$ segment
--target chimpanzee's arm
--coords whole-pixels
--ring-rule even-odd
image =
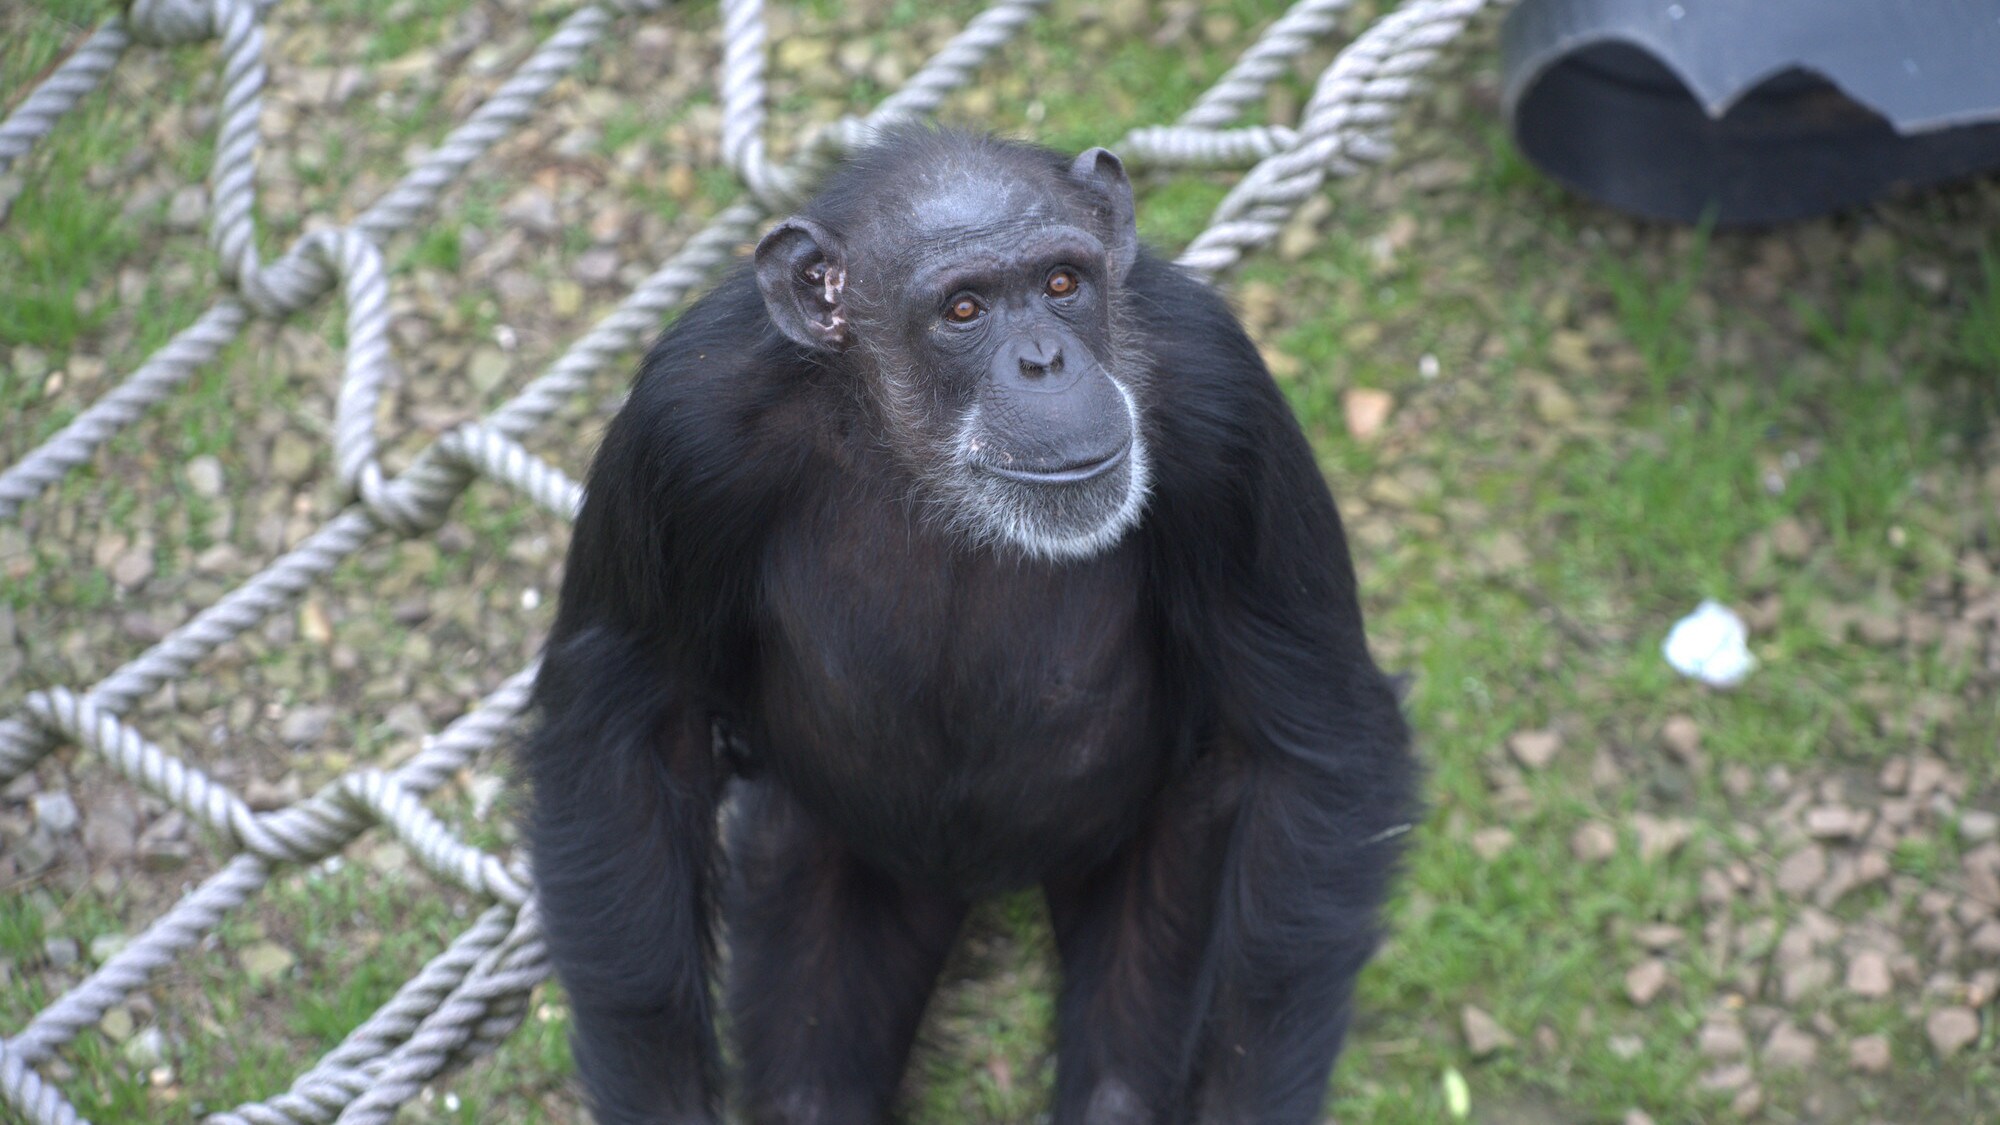
[[[1345,1033],[1355,977],[1377,944],[1377,913],[1395,868],[1402,831],[1414,815],[1415,771],[1395,689],[1367,653],[1353,569],[1335,508],[1307,443],[1253,347],[1213,295],[1157,265],[1144,279],[1165,347],[1160,378],[1177,382],[1161,396],[1171,403],[1154,533],[1171,586],[1165,593],[1187,645],[1186,658],[1208,693],[1215,738],[1238,764],[1239,803],[1226,849],[1198,1006],[1207,1016],[1198,1032],[1195,1101],[1200,1122],[1263,1125],[1319,1121],[1330,1067]]]
[[[1305,444],[1286,419],[1289,432],[1272,442],[1252,510],[1252,556],[1242,597],[1217,607],[1215,665],[1222,736],[1244,750],[1242,796],[1220,888],[1212,953],[1215,991],[1206,1032],[1200,1095],[1201,1121],[1265,1125],[1319,1121],[1330,1067],[1345,1033],[1355,978],[1377,943],[1376,912],[1386,892],[1413,809],[1414,773],[1406,729],[1392,685],[1374,666],[1366,650],[1352,576],[1338,522]]]
[[[578,1070],[602,1124],[715,1121],[718,1062],[709,1003],[710,921],[719,776],[710,748],[709,721],[693,703],[688,685],[633,636],[600,626],[552,643],[537,684],[542,721],[527,754],[533,793],[531,839],[543,919],[551,954],[574,1013],[573,1047]]]
[[[719,670],[741,644],[759,529],[781,494],[788,459],[753,440],[771,429],[772,388],[785,385],[786,350],[770,348],[753,287],[741,276],[698,305],[651,351],[631,399],[615,419],[595,460],[570,549],[558,616],[534,693],[537,724],[523,755],[532,795],[529,835],[552,962],[571,999],[577,1066],[600,1121],[605,1124],[719,1121],[719,1066],[710,1000],[716,811],[724,776],[711,748],[711,717],[728,702],[717,693]]]

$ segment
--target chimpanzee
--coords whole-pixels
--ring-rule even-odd
[[[1396,690],[1370,659],[1341,521],[1307,444],[1255,348],[1217,295],[1140,246],[1124,168],[1103,148],[1074,157],[964,132],[922,127],[892,133],[847,161],[816,198],[761,239],[752,263],[695,304],[653,346],[591,469],[534,703],[540,719],[525,749],[532,847],[549,947],[574,1011],[574,1058],[599,1122],[718,1122],[724,1083],[710,976],[720,961],[735,1097],[748,1121],[826,1124],[886,1120],[929,993],[971,899],[1039,883],[1062,966],[1053,1120],[1061,1125],[1190,1122],[1266,1125],[1317,1120],[1414,797],[1414,772]]]

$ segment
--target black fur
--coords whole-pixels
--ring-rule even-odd
[[[893,281],[855,266],[849,334],[815,349],[776,329],[755,275],[739,271],[698,303],[653,347],[593,466],[535,702],[540,720],[524,756],[533,792],[531,835],[551,954],[575,1010],[577,1064],[600,1122],[716,1122],[723,1088],[710,990],[718,907],[730,942],[727,1003],[741,1110],[754,1122],[873,1122],[885,1119],[931,984],[971,898],[1028,882],[1045,887],[1061,956],[1056,1123],[1316,1122],[1398,849],[1393,837],[1413,811],[1413,770],[1394,686],[1370,661],[1341,523],[1309,447],[1251,343],[1216,294],[1143,251],[1111,292],[1115,327],[1087,339],[1135,391],[1152,480],[1138,525],[1087,558],[1049,559],[964,536],[932,513],[919,474],[885,431],[876,386]],[[1054,153],[960,134],[904,133],[855,161],[805,213],[820,239],[844,241],[931,182],[984,184],[995,199],[1050,195],[1080,223],[1105,220]],[[727,863],[715,830],[725,786],[734,787]],[[716,752],[717,729],[745,751],[747,771]]]

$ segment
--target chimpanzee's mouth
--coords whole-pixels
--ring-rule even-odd
[[[985,461],[976,462],[977,467],[1001,477],[1023,483],[1039,485],[1057,485],[1081,483],[1106,474],[1125,462],[1131,451],[1131,442],[1128,440],[1114,452],[1099,460],[1060,465],[1044,469],[1031,469],[1019,467],[1004,467]]]

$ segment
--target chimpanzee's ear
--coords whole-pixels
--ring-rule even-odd
[[[825,229],[808,219],[793,216],[772,228],[758,244],[754,256],[756,275],[771,320],[784,335],[800,345],[815,350],[840,350],[852,341],[845,301],[846,268],[839,244]]]
[[[1099,147],[1082,152],[1071,165],[1070,176],[1089,189],[1097,208],[1099,232],[1107,247],[1108,262],[1114,278],[1122,281],[1136,259],[1138,244],[1133,198],[1130,184],[1119,158],[1106,149]]]

